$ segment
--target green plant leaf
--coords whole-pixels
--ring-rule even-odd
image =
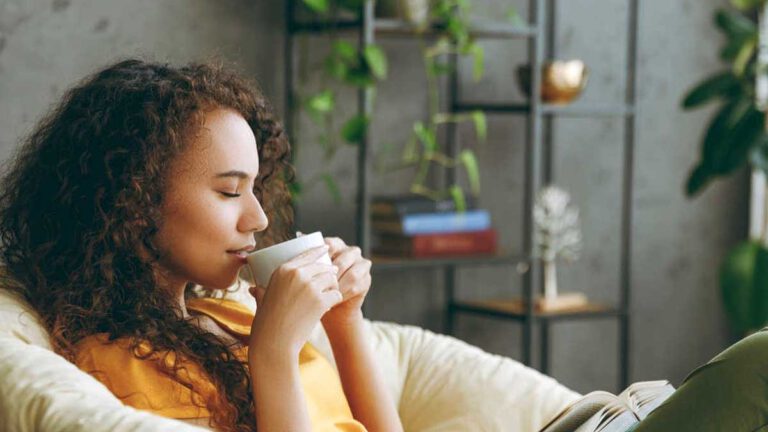
[[[475,128],[478,139],[482,142],[486,140],[487,136],[487,121],[484,111],[477,110],[472,112],[472,119],[474,123]]]
[[[747,102],[742,100],[735,103],[729,103],[713,118],[707,131],[702,148],[702,159],[698,168],[692,172],[688,188],[690,196],[699,189],[693,186],[701,187],[714,177],[727,175],[748,162],[755,148],[763,136],[764,119],[763,115]]]
[[[453,72],[454,68],[448,63],[440,62],[435,59],[428,62],[428,70],[431,76],[436,76],[445,75],[449,74]]]
[[[348,62],[352,62],[356,60],[357,56],[357,50],[356,46],[352,43],[348,41],[341,40],[337,40],[334,44],[332,50],[333,54],[343,61]]]
[[[322,116],[332,111],[335,106],[335,100],[333,92],[331,90],[327,89],[307,99],[305,103],[305,108],[310,116],[317,122],[322,121]]]
[[[328,12],[329,6],[329,0],[303,0],[303,3],[309,8],[316,13],[323,14]]]
[[[527,24],[520,15],[516,8],[512,5],[507,11],[506,17],[509,23],[515,26],[524,26]]]
[[[760,328],[768,321],[768,250],[757,241],[748,241],[735,246],[720,266],[720,283],[724,306],[732,327],[735,332],[742,335]]]
[[[423,123],[420,121],[414,124],[414,132],[416,136],[423,146],[426,153],[434,153],[437,149],[437,145],[436,138],[434,132],[430,129],[426,128]]]
[[[473,78],[476,82],[482,79],[484,72],[484,51],[483,47],[477,44],[473,43],[471,49],[472,56],[473,60]]]
[[[346,122],[342,128],[341,135],[347,143],[356,145],[361,143],[366,135],[369,122],[369,118],[364,115],[355,115]]]
[[[704,141],[702,148],[701,168],[694,171],[689,179],[688,190],[695,192],[706,183],[709,178],[729,174],[746,163],[752,153],[755,146],[759,144],[764,134],[764,128],[765,122],[763,113],[756,110],[750,101],[744,99],[727,103],[715,116],[710,123]]]
[[[728,134],[731,132],[732,124],[729,123],[738,101],[733,101],[725,104],[712,119],[709,124],[702,144],[701,153],[701,163],[716,174],[720,171],[718,166],[720,163],[720,158],[723,153],[723,147],[727,146]]]
[[[456,185],[452,185],[449,189],[449,193],[453,200],[455,204],[456,210],[458,212],[464,212],[466,209],[466,201],[465,196],[463,190],[460,186]]]
[[[766,0],[731,0],[731,4],[738,9],[746,11],[758,8],[764,5]]]
[[[370,87],[375,84],[375,80],[373,76],[365,70],[358,69],[354,69],[349,71],[349,73],[342,79],[346,84],[357,87]]]
[[[401,157],[401,162],[408,164],[416,162],[418,160],[417,145],[417,138],[414,133],[409,138],[404,147]]]
[[[365,0],[336,0],[341,8],[354,12],[360,12],[364,6]]]
[[[698,107],[718,97],[726,96],[735,90],[740,89],[738,81],[731,71],[727,71],[707,78],[690,90],[683,100],[682,107],[686,109],[690,109]]]
[[[343,81],[349,74],[351,69],[357,62],[357,50],[354,45],[347,41],[336,41],[333,45],[329,54],[326,59],[325,64],[326,70],[329,75],[334,78]]]
[[[753,35],[757,33],[757,29],[755,23],[750,19],[741,13],[725,9],[720,9],[715,12],[715,23],[717,27],[725,33],[728,38],[738,38]]]
[[[349,71],[349,67],[342,61],[337,57],[329,54],[325,61],[325,68],[328,75],[338,80],[343,80],[348,75]]]
[[[327,188],[332,197],[333,197],[336,204],[341,204],[342,200],[341,194],[337,184],[334,178],[330,174],[326,173],[322,175],[322,177]]]
[[[734,73],[737,77],[743,76],[749,62],[752,58],[755,52],[757,45],[757,38],[749,38],[741,47],[734,61],[733,67]]]
[[[721,162],[718,166],[718,173],[722,175],[728,174],[741,167],[746,163],[752,150],[759,142],[764,132],[765,118],[763,113],[755,109],[751,104],[746,111],[734,126],[728,135],[724,150],[721,156]]]
[[[733,62],[738,55],[743,46],[749,38],[745,37],[735,37],[728,40],[727,41],[725,46],[720,50],[719,55],[720,59],[724,62],[728,62],[729,63]]]
[[[716,115],[710,120],[701,148],[701,152],[700,161],[697,167],[693,170],[689,176],[686,187],[687,196],[692,196],[702,190],[708,184],[709,180],[722,173],[724,161],[723,160],[726,149],[729,144],[728,138],[734,125],[730,122],[736,109],[737,101],[730,101],[720,108]]]
[[[685,192],[688,197],[691,197],[699,193],[715,175],[706,165],[700,163],[692,170],[686,182]]]
[[[384,52],[378,45],[367,45],[363,51],[363,55],[374,77],[380,80],[386,79],[388,67],[386,54]]]
[[[478,195],[480,192],[480,180],[478,164],[474,152],[468,149],[463,149],[459,155],[459,159],[463,164],[467,174],[471,190],[474,195]]]

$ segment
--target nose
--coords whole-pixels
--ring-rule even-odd
[[[269,222],[261,204],[255,195],[252,193],[248,195],[246,208],[244,209],[239,223],[238,230],[242,232],[260,232],[265,230],[268,226]]]

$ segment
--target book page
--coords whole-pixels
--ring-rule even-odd
[[[595,432],[625,432],[630,429],[630,427],[639,422],[639,420],[634,413],[625,408],[624,410],[614,417],[606,424],[601,428]]]
[[[618,400],[616,396],[610,393],[603,391],[597,391],[588,394],[575,401],[564,409],[543,428],[542,427],[541,432],[572,432],[576,430],[581,426],[588,422],[607,405]],[[599,423],[599,418],[596,419],[595,424]]]
[[[618,396],[636,415],[639,419],[643,419],[666,400],[675,390],[673,386],[665,379],[660,381],[651,381],[634,383]]]
[[[620,400],[616,399],[605,406],[586,422],[573,432],[625,432],[632,424],[639,422],[633,412],[625,405]]]

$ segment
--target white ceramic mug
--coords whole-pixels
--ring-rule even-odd
[[[267,287],[272,274],[279,266],[300,254],[312,248],[324,245],[324,239],[320,230],[309,234],[304,235],[255,251],[247,256],[247,271],[242,273],[247,277],[251,283],[256,283],[264,287]],[[325,263],[331,265],[332,263],[330,256],[326,253],[319,258],[317,262]]]

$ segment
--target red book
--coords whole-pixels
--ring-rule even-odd
[[[497,232],[491,228],[486,230],[469,232],[458,232],[429,234],[409,236],[382,236],[379,246],[374,248],[374,253],[384,255],[393,255],[425,258],[430,257],[465,255],[494,254],[497,250]]]

